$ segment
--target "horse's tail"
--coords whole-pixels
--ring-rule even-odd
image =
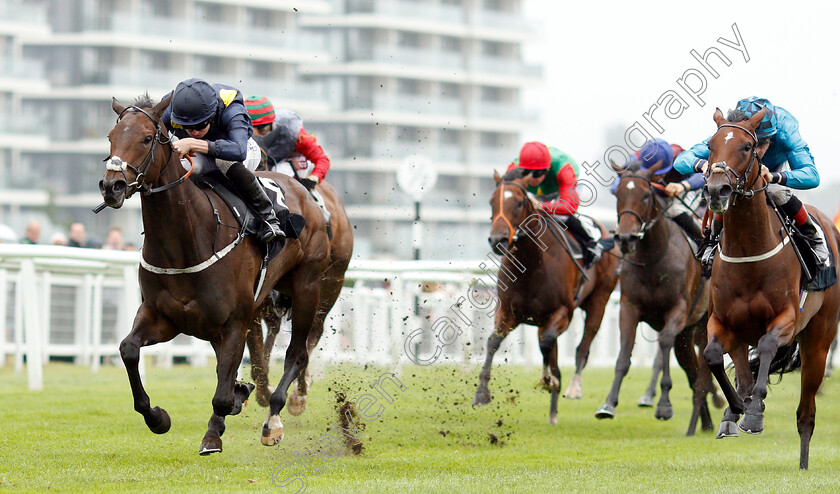
[[[801,362],[799,350],[799,344],[795,339],[790,346],[779,347],[770,364],[769,375],[779,373],[779,381],[781,381],[782,375],[793,371],[797,369],[801,366]],[[749,364],[754,380],[757,379],[759,368],[759,356],[757,351],[754,347],[750,352]]]

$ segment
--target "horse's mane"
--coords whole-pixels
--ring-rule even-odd
[[[524,172],[522,169],[515,167],[503,175],[502,178],[503,181],[509,181],[523,178]]]
[[[156,104],[154,100],[150,96],[147,92],[137,97],[133,102],[131,106],[134,106],[145,109],[154,107]]]

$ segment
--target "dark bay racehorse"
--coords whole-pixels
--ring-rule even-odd
[[[660,161],[648,169],[635,172],[627,171],[620,172],[621,182],[616,190],[618,218],[615,237],[625,258],[620,277],[621,301],[619,321],[621,348],[616,364],[614,381],[604,404],[596,413],[597,418],[613,418],[618,401],[620,386],[630,367],[632,351],[639,322],[645,322],[658,332],[662,371],[661,389],[662,393],[655,413],[656,419],[667,420],[673,416],[673,409],[668,396],[673,383],[670,374],[670,354],[672,347],[680,364],[685,370],[694,393],[694,409],[687,434],[693,436],[698,416],[702,419],[703,430],[712,430],[712,423],[706,399],[706,392],[711,383],[711,377],[704,361],[699,363],[694,348],[695,329],[703,333],[701,341],[705,347],[705,328],[708,303],[708,284],[701,280],[699,263],[694,258],[692,249],[678,225],[663,215],[665,206],[654,189],[663,186],[654,181],[654,174],[664,163]]]
[[[330,258],[329,265],[321,281],[320,300],[311,331],[307,340],[307,349],[310,357],[323,333],[325,318],[337,300],[343,285],[346,271],[352,257],[353,245],[353,231],[339,194],[328,181],[321,181],[315,188],[323,198],[331,217],[332,239],[330,243]],[[269,307],[263,312],[268,332],[263,343],[259,320],[255,320],[249,329],[248,345],[252,358],[252,376],[255,381],[257,400],[260,405],[267,406],[269,396],[273,391],[268,384],[268,374],[271,352],[283,317],[289,307],[287,297],[280,297],[275,303],[275,307]],[[287,409],[291,415],[299,415],[306,409],[306,398],[311,382],[308,364],[298,377],[296,387],[289,393]],[[252,356],[264,355],[261,360]]]
[[[474,404],[486,404],[492,400],[488,387],[493,357],[505,337],[521,323],[538,326],[540,347],[544,366],[541,384],[551,392],[549,424],[557,424],[557,403],[562,378],[557,362],[557,337],[568,328],[575,308],[581,307],[586,314],[583,337],[576,351],[576,370],[565,393],[566,398],[581,398],[581,373],[587,361],[591,344],[600,326],[610,294],[616,286],[618,257],[614,255],[604,255],[598,263],[587,271],[588,280],[582,283],[582,273],[575,260],[566,252],[568,239],[561,234],[562,227],[540,210],[534,207],[528,197],[523,179],[503,180],[496,172],[494,176],[497,186],[491,200],[493,215],[489,242],[496,254],[504,254],[498,280],[499,308],[495,315],[495,329],[487,343],[487,356],[482,370]]]
[[[270,411],[262,430],[262,442],[279,440],[283,432],[279,412],[284,406],[289,385],[307,365],[306,341],[316,312],[321,278],[328,264],[329,246],[321,212],[304,187],[279,174],[267,174],[283,188],[289,209],[304,216],[308,222],[299,239],[288,240],[281,252],[270,261],[261,292],[254,293],[265,247],[251,235],[240,237],[236,219],[227,206],[214,192],[200,188],[188,180],[176,152],[172,149],[160,118],[169,103],[169,97],[156,105],[146,95],[127,108],[113,99],[112,108],[120,116],[109,134],[110,154],[100,188],[106,205],[120,208],[126,198],[140,190],[145,239],[139,276],[142,298],[131,332],[121,343],[120,350],[130,381],[135,407],[153,433],[166,433],[170,427],[170,417],[163,408],[151,406],[138,371],[141,347],[169,341],[181,332],[210,342],[216,353],[218,382],[212,402],[213,412],[199,452],[205,454],[221,451],[225,416],[238,414],[254,385],[235,382],[246,342],[246,329],[272,288],[288,293],[292,300],[292,339],[286,355],[284,374],[270,400]]]
[[[736,421],[744,414],[739,426],[741,430],[756,434],[764,431],[763,412],[771,363],[781,347],[798,343],[801,360],[801,395],[796,413],[800,444],[800,469],[808,468],[809,446],[815,423],[815,397],[823,379],[827,354],[836,334],[840,307],[840,285],[836,284],[823,291],[802,292],[802,272],[791,242],[777,215],[767,204],[756,146],[755,130],[765,115],[764,108],[747,120],[736,123],[728,122],[718,108],[713,117],[719,129],[709,141],[709,174],[704,192],[711,210],[723,216],[723,234],[712,270],[708,330],[709,341],[704,354],[729,403],[717,437],[737,436]],[[808,210],[823,228],[828,246],[836,260],[840,243],[840,235],[828,217],[809,205]],[[723,353],[729,353],[735,366],[737,392],[724,371]],[[748,364],[748,345],[757,347],[759,366],[755,381]]]

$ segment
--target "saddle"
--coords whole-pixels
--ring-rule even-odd
[[[805,237],[800,234],[793,224],[791,219],[785,218],[787,229],[791,234],[792,243],[803,266],[802,289],[806,291],[823,291],[837,283],[836,260],[832,249],[828,247],[829,259],[828,266],[821,264],[814,253]],[[815,225],[822,230],[823,238],[827,239],[829,238],[821,224],[811,215],[811,218]]]
[[[601,230],[591,217],[578,213],[578,218],[584,228],[594,241],[600,243],[604,252],[611,250],[615,244],[613,238],[603,238]],[[566,215],[551,215],[558,224],[562,225],[561,232],[566,238],[575,240],[568,242],[574,258],[577,260],[583,259],[583,251],[585,247],[584,239],[579,238],[573,233],[571,229],[565,227],[565,222],[569,216]]]
[[[243,232],[247,234],[256,235],[261,225],[261,219],[249,210],[244,200],[239,197],[230,181],[219,170],[213,170],[197,175],[193,175],[189,178],[199,187],[212,190],[227,204],[236,218]],[[281,213],[288,209],[285,204],[284,192],[281,186],[272,179],[258,176],[257,179],[274,205],[274,210],[278,217],[282,217]],[[283,227],[284,232],[287,238],[298,238],[306,223],[305,218],[298,213],[290,213]],[[269,260],[282,250],[285,242],[269,242],[267,256]]]

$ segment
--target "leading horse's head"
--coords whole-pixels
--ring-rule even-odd
[[[168,134],[160,119],[172,98],[167,98],[156,105],[147,95],[140,98],[131,106],[123,106],[113,97],[112,108],[118,116],[115,127],[109,132],[110,154],[106,161],[106,172],[99,184],[100,190],[106,204],[113,208],[120,208],[125,200],[138,190],[145,192],[149,190],[150,185],[158,179],[167,161],[164,154],[169,145]]]
[[[517,168],[502,177],[495,171],[494,176],[497,186],[490,201],[492,209],[492,221],[490,233],[488,240],[494,252],[500,255],[504,254],[504,247],[509,249],[518,238],[521,223],[535,211],[527,195],[525,180],[520,178],[520,172]]]
[[[709,154],[709,167],[706,184],[703,190],[709,209],[718,214],[724,213],[728,208],[733,195],[742,195],[749,199],[755,194],[754,187],[760,176],[760,165],[757,149],[758,141],[755,130],[765,116],[766,110],[762,109],[747,120],[735,123],[725,119],[720,109],[715,110],[714,119],[718,127],[717,131],[708,142]]]
[[[619,172],[621,181],[615,192],[617,199],[617,224],[615,238],[623,254],[628,254],[634,252],[647,231],[656,221],[661,211],[661,208],[656,195],[652,189],[660,184],[653,181],[654,175],[665,163],[661,160],[649,168],[635,172],[628,170]]]

